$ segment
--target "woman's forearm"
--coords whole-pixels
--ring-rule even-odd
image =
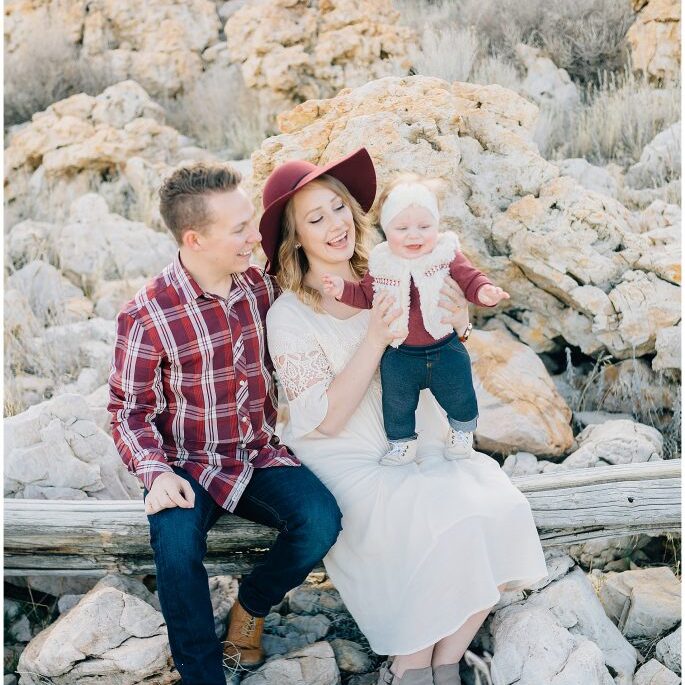
[[[318,431],[325,435],[336,435],[343,429],[363,398],[380,361],[385,348],[373,343],[366,336],[346,366],[332,381],[327,391],[328,410],[324,419],[318,427]]]

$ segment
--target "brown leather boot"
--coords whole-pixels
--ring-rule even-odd
[[[264,618],[254,617],[245,610],[236,599],[229,615],[229,626],[223,651],[229,662],[227,665],[230,666],[238,664],[245,667],[252,667],[261,665],[265,660],[264,652],[261,646],[261,639],[264,626]]]

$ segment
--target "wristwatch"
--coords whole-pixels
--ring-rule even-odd
[[[473,327],[472,323],[469,323],[466,328],[463,334],[458,337],[461,342],[465,342],[469,337]]]

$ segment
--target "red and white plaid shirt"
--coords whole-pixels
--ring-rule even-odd
[[[172,471],[171,464],[182,467],[207,490],[220,507],[233,511],[252,474],[253,469],[284,465],[296,466],[300,463],[274,435],[277,401],[264,329],[267,310],[275,298],[274,283],[255,266],[234,276],[228,299],[203,291],[181,263],[179,255],[163,272],[138,292],[117,317],[117,335],[109,383],[113,433],[116,446],[128,470],[136,474],[148,490],[159,474]]]

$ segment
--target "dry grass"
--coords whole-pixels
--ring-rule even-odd
[[[45,110],[50,104],[82,92],[95,96],[114,82],[110,73],[103,67],[96,68],[80,55],[78,47],[69,39],[67,29],[57,21],[50,20],[46,17],[36,17],[27,33],[31,37],[12,53],[5,56],[4,124],[8,126],[30,120],[34,113]]]
[[[161,104],[165,107],[169,124],[184,134],[194,139],[197,144],[212,151],[223,151],[228,158],[239,159],[248,157],[269,134],[265,109],[260,107],[255,97],[245,86],[239,71],[235,68],[228,70],[213,69],[207,72],[188,90],[174,99],[165,100]]]

